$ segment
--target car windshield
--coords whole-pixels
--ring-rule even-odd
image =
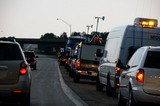
[[[0,60],[22,60],[23,58],[23,57],[19,49],[18,45],[12,44],[0,44]]]
[[[147,55],[146,60],[144,66],[144,67],[151,68],[156,68],[160,69],[160,51],[149,51]]]

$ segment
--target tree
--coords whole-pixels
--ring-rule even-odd
[[[80,32],[74,32],[70,35],[73,36],[81,36]]]
[[[67,33],[65,32],[63,32],[60,37],[61,38],[67,39]]]
[[[58,37],[52,33],[47,33],[43,35],[42,34],[40,39],[53,39]]]

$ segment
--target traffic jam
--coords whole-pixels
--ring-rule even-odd
[[[108,35],[105,44],[102,44],[101,40],[102,40],[100,36],[96,36],[89,42],[85,40],[85,38],[70,37],[67,43],[66,48],[61,48],[60,52],[58,53],[58,57],[59,65],[64,67],[67,71],[70,77],[73,79],[74,83],[80,83],[81,79],[88,79],[96,82],[95,87],[97,91],[103,91],[105,87],[105,90],[108,97],[116,93],[118,101],[118,106],[136,106],[143,103],[146,104],[160,104],[160,62],[159,63],[160,57],[160,28],[157,27],[158,23],[157,19],[139,18],[134,19],[134,25],[129,25],[121,27],[117,27],[111,30]]]
[[[60,48],[55,58],[51,55],[38,55],[33,51],[26,51],[22,50],[21,46],[18,42],[14,41],[0,41],[0,104],[9,100],[13,102],[18,101],[18,104],[14,104],[17,106],[57,106],[61,105],[72,106],[72,105],[81,106],[77,100],[85,99],[85,105],[107,105],[105,104],[99,104],[102,99],[105,101],[109,101],[109,99],[100,98],[97,104],[95,103],[90,104],[88,99],[90,95],[85,95],[85,93],[79,89],[75,89],[69,88],[74,91],[79,95],[76,91],[81,92],[85,97],[80,96],[80,99],[74,99],[78,97],[74,97],[70,96],[70,92],[65,90],[68,89],[64,83],[68,84],[72,82],[77,85],[72,85],[70,86],[82,88],[82,81],[86,80],[91,82],[85,82],[86,85],[89,84],[91,85],[90,89],[95,89],[95,91],[101,95],[105,94],[106,97],[112,97],[114,94],[114,98],[109,98],[113,101],[112,105],[125,106],[152,105],[160,105],[160,35],[160,27],[158,27],[158,19],[143,18],[137,17],[139,18],[135,18],[133,25],[129,25],[117,27],[112,29],[109,33],[105,41],[103,41],[102,37],[98,35],[95,35],[91,38],[84,37],[78,36],[71,36],[67,39],[67,43],[65,48]],[[67,78],[71,79],[63,82],[63,84],[61,80]],[[77,101],[73,103],[68,101],[70,100]],[[58,96],[62,96],[61,99],[65,99],[60,101],[60,97]],[[96,93],[94,96],[97,97]]]

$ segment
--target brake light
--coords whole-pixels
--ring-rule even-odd
[[[117,67],[115,67],[115,69],[118,73],[119,72],[121,71],[121,68]]]
[[[25,75],[27,73],[27,69],[25,68],[21,68],[19,72],[20,72],[20,75]]]
[[[143,69],[139,69],[138,68],[139,72],[137,72],[136,76],[136,80],[139,82],[142,82],[143,84],[144,80],[144,70]]]
[[[76,68],[79,69],[80,69],[80,63],[81,65],[80,61],[76,61],[75,64]]]
[[[20,70],[19,71],[20,75],[24,75],[27,74],[28,70],[27,69],[27,63],[23,61],[24,62],[21,62],[20,66]]]
[[[13,93],[22,93],[24,91],[20,90],[14,90]]]

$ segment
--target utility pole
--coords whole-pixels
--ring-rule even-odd
[[[100,19],[105,20],[105,16],[101,17],[95,17],[95,19],[97,19],[96,32],[97,34],[98,30],[98,26],[99,22]],[[94,35],[91,40],[90,42],[92,42],[92,41],[95,37],[96,36],[98,35]]]
[[[104,20],[105,18],[105,16],[101,17],[95,17],[95,19],[97,19],[96,32],[98,31],[98,27],[99,19],[100,19]]]
[[[86,26],[87,28],[87,34],[89,34],[89,28],[92,28],[94,26],[92,25],[88,25]]]

